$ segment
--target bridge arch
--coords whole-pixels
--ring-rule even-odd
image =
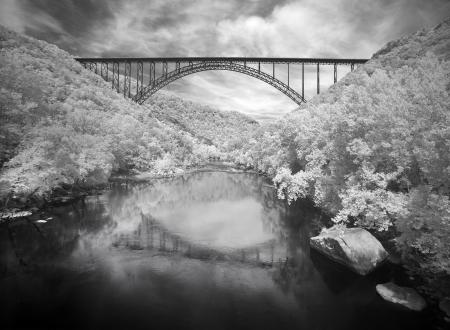
[[[180,66],[158,78],[154,80],[152,84],[141,89],[133,98],[135,102],[142,104],[151,96],[164,87],[172,82],[188,75],[204,71],[221,70],[237,72],[242,73],[260,80],[276,88],[299,105],[307,101],[296,91],[280,80],[258,69],[242,64],[236,63],[232,61],[211,61],[213,62],[192,63],[182,67]]]

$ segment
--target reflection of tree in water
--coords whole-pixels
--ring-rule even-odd
[[[245,173],[234,174],[225,172],[198,172],[191,174],[170,178],[157,179],[150,183],[139,184],[131,188],[126,199],[122,203],[130,203],[134,204],[143,210],[151,210],[156,207],[173,208],[171,207],[181,208],[195,202],[210,202],[220,200],[236,201],[250,196],[259,202],[264,202],[263,199],[268,197],[267,204],[274,201],[273,190],[267,183],[265,178],[257,175]],[[264,190],[270,194],[263,194]]]
[[[275,241],[269,241],[249,247],[235,249],[231,248],[227,249],[217,249],[197,242],[193,242],[178,235],[172,233],[154,218],[142,214],[142,219],[137,230],[127,234],[123,233],[118,235],[113,243],[114,247],[126,247],[130,249],[141,250],[143,249],[156,250],[160,253],[179,254],[190,258],[221,261],[235,261],[255,264],[258,265],[272,265],[276,257]]]
[[[71,254],[76,247],[80,237],[86,233],[98,233],[108,223],[108,217],[103,202],[96,196],[67,205],[53,207],[42,214],[35,214],[12,222],[4,223],[0,226],[0,275],[15,272],[21,269],[25,271],[33,271],[39,264],[58,257]],[[35,221],[44,218],[49,219],[44,225]]]
[[[310,258],[310,252],[309,239],[312,235],[317,234],[316,229],[317,223],[322,222],[322,213],[309,202],[304,200],[299,200],[290,206],[288,211],[280,223],[280,231],[284,233],[289,258],[278,264],[273,273],[273,279],[280,287],[284,292],[292,291],[292,288],[298,286],[304,287],[305,283],[312,282],[314,277],[318,276],[317,272]]]

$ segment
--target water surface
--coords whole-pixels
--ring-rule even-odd
[[[117,185],[107,192],[70,205],[56,207],[43,214],[2,226],[0,230],[0,315],[3,328],[21,328],[133,329],[381,329],[426,329],[427,314],[411,312],[382,300],[375,291],[375,284],[395,279],[396,273],[389,264],[367,277],[358,276],[309,249],[308,238],[318,232],[323,219],[321,213],[304,201],[289,207],[277,198],[271,184],[263,177],[252,174],[217,172],[199,172],[175,178],[154,180],[150,183],[129,186]],[[46,223],[35,220],[48,219]]]

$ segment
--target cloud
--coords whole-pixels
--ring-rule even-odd
[[[438,23],[450,14],[450,3],[446,0],[302,0],[298,1],[262,0],[134,0],[127,1],[111,0],[0,0],[0,23],[17,30],[56,44],[78,56],[243,56],[368,58],[388,41],[426,26],[430,27]],[[228,72],[203,72],[180,80],[166,87],[186,98],[218,107],[224,110],[236,110],[262,117],[284,113],[297,107],[292,101],[274,88],[247,76]],[[315,92],[315,68],[307,67],[306,96],[311,97]],[[328,68],[321,68],[322,90],[332,83],[332,74]],[[292,85],[300,87],[299,68],[292,67]],[[278,66],[277,76],[286,78],[286,67]]]
[[[10,28],[18,32],[24,33],[25,27],[22,17],[21,9],[15,0],[2,0],[1,4],[0,16],[0,20],[1,24]]]

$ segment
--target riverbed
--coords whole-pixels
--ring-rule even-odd
[[[13,221],[0,227],[0,313],[2,328],[155,329],[314,329],[426,329],[429,325],[429,315],[410,311],[385,301],[377,295],[374,285],[404,276],[395,266],[387,263],[369,276],[359,276],[309,249],[309,237],[317,234],[327,217],[306,201],[300,201],[290,206],[278,199],[271,183],[267,178],[250,173],[230,173],[223,171],[202,171],[171,178],[162,178],[140,183],[113,185],[109,191],[67,205],[54,207],[28,218]]]

